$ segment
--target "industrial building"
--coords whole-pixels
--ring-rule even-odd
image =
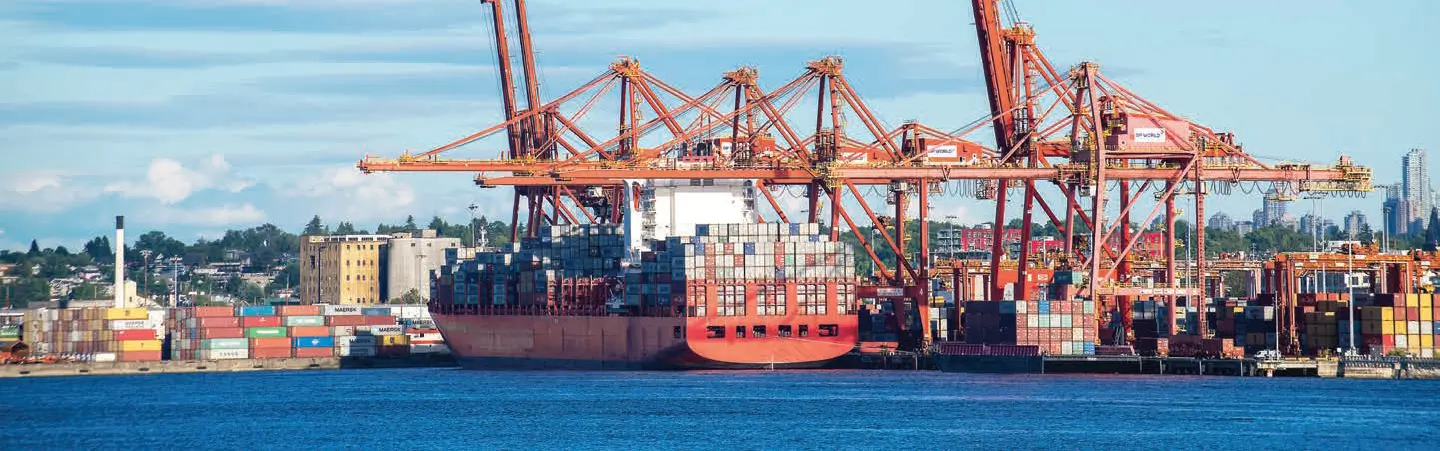
[[[387,235],[360,235],[314,236],[301,236],[300,257],[300,294],[302,304],[378,304],[383,302],[385,290],[382,278],[386,245],[391,237]]]
[[[436,230],[422,230],[417,233],[399,233],[391,235],[388,245],[388,264],[384,267],[388,289],[384,291],[385,299],[400,298],[412,290],[416,290],[423,299],[429,300],[431,288],[431,272],[439,270],[445,261],[446,249],[456,249],[462,247],[460,238],[438,237]]]

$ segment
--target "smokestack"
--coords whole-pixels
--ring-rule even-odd
[[[124,253],[125,249],[124,228],[124,216],[116,216],[115,235],[115,248],[114,303],[114,308],[124,308],[126,295],[125,290],[125,266]]]

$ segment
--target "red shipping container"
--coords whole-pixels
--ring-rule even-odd
[[[234,338],[244,338],[245,333],[243,328],[201,328],[196,330],[196,338],[203,339]]]
[[[257,359],[288,358],[292,357],[292,349],[287,346],[285,347],[259,348],[252,348],[250,351],[251,358]]]
[[[318,348],[294,348],[294,357],[299,358],[316,358],[333,357],[335,352],[333,347],[322,347]]]
[[[289,337],[322,337],[331,335],[331,328],[326,326],[295,326],[289,328]]]
[[[395,317],[390,315],[376,315],[372,316],[364,316],[366,322],[361,325],[380,326],[396,325],[397,323]]]
[[[1420,321],[1421,319],[1419,311],[1421,309],[1418,307],[1407,307],[1407,321]]]
[[[290,348],[292,344],[291,338],[285,337],[280,337],[276,338],[254,338],[250,339],[250,346],[252,349],[271,348]]]
[[[327,324],[330,326],[355,326],[368,325],[365,316],[357,315],[337,315],[327,317]]]
[[[282,326],[283,322],[279,316],[255,316],[253,317],[242,317],[242,326],[247,328],[254,327],[271,327]]]
[[[134,329],[130,330],[122,330],[114,331],[114,338],[119,341],[140,340],[155,340],[157,337],[157,332],[153,329]]]
[[[128,351],[119,353],[116,360],[124,362],[149,361],[161,361],[161,351],[157,350],[155,351]]]
[[[223,317],[234,316],[235,312],[233,307],[228,307],[211,306],[207,307],[193,307],[192,317],[202,318],[215,317]]]
[[[283,316],[322,316],[321,306],[317,305],[301,305],[299,306],[278,306],[278,315]]]
[[[197,326],[204,328],[236,328],[241,327],[241,318],[237,317],[206,317],[202,318],[197,318]]]

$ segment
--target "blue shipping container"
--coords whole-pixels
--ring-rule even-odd
[[[239,308],[239,316],[245,317],[264,316],[276,316],[276,309],[272,306],[243,306]]]
[[[362,315],[369,316],[383,316],[390,315],[391,313],[390,309],[386,307],[369,307],[361,309]]]
[[[1050,314],[1050,303],[1047,301],[1038,301],[1037,304],[1038,313],[1043,314]]]
[[[696,226],[696,236],[709,236],[710,228],[708,224],[701,224]]]
[[[789,235],[797,235],[801,233],[800,228],[801,230],[801,224],[796,223],[788,224],[789,228]]]
[[[296,348],[322,348],[333,347],[336,345],[333,337],[325,336],[327,337],[297,337],[293,339],[295,349]]]
[[[743,243],[743,253],[746,255],[755,255],[756,250],[754,243]]]

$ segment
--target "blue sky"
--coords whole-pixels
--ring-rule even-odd
[[[471,201],[498,217],[509,207],[499,190],[477,190],[463,174],[360,175],[352,166],[363,154],[396,155],[406,149],[425,150],[495,122],[500,117],[487,14],[475,0],[9,0],[0,5],[0,175],[0,248],[20,248],[36,237],[45,245],[74,245],[108,230],[110,216],[125,214],[133,231],[161,229],[188,240],[266,221],[296,230],[313,214],[370,228],[377,222],[399,222],[408,214],[464,220]],[[1155,102],[1213,128],[1234,131],[1252,154],[1268,159],[1330,163],[1343,152],[1374,168],[1379,182],[1397,180],[1400,156],[1412,147],[1440,150],[1430,126],[1440,97],[1430,45],[1440,39],[1430,21],[1440,16],[1440,2],[1386,1],[1382,7],[1347,1],[1182,2],[1016,0],[1021,16],[1036,26],[1041,47],[1057,65],[1097,60],[1105,72]],[[834,53],[847,58],[847,74],[874,111],[890,125],[912,118],[949,131],[985,115],[985,101],[968,2],[936,0],[869,1],[749,0],[721,2],[532,0],[531,17],[545,95],[556,96],[601,72],[618,54],[636,56],[650,72],[694,94],[716,84],[720,73],[742,64],[758,66],[764,87],[798,76],[804,62]],[[943,198],[935,213],[982,221],[989,205]],[[1238,196],[1212,198],[1211,208],[1247,217],[1260,200]],[[1325,202],[1330,217],[1358,208],[1378,218],[1380,194],[1365,200]],[[456,152],[456,157],[493,155],[482,146]],[[1297,214],[1310,210],[1307,202],[1291,207]]]

